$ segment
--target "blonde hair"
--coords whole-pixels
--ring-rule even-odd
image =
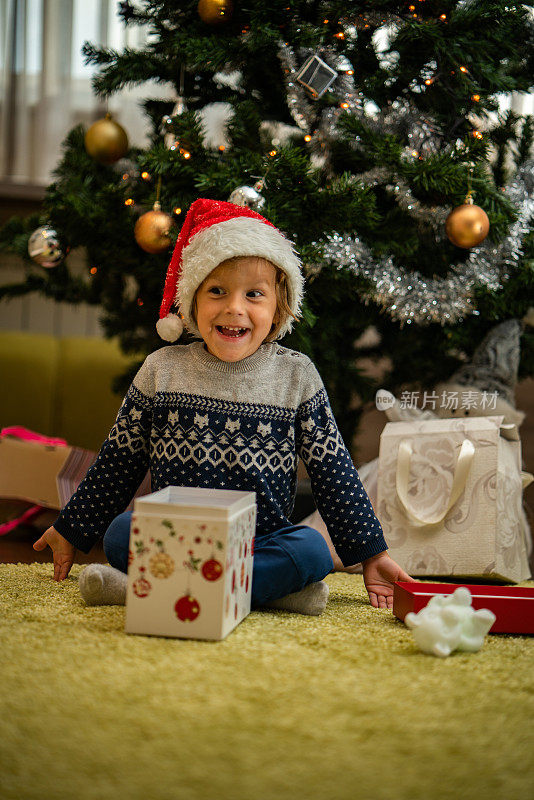
[[[300,319],[291,311],[289,300],[289,287],[286,273],[279,267],[275,264],[267,259],[256,257],[260,260],[271,265],[275,270],[275,292],[277,305],[273,319],[273,323],[270,332],[264,341],[269,342],[275,340],[282,326],[289,316],[296,320]],[[204,281],[196,289],[193,299],[191,309],[191,315],[196,325],[197,323],[197,294]],[[228,264],[239,261],[241,257],[237,256],[221,262],[221,264]]]

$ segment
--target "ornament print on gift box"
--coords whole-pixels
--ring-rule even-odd
[[[148,597],[152,586],[145,574],[148,570],[155,579],[167,579],[175,572],[185,571],[187,576],[185,594],[178,598],[174,605],[174,612],[180,621],[193,621],[199,616],[201,608],[199,601],[193,596],[191,586],[191,576],[198,576],[212,584],[220,579],[224,572],[223,564],[216,558],[215,549],[223,550],[225,545],[219,540],[204,536],[207,525],[202,524],[197,526],[200,533],[194,536],[193,544],[201,546],[208,544],[210,548],[210,558],[204,558],[189,547],[187,557],[183,559],[181,568],[177,568],[175,561],[170,554],[166,552],[163,539],[151,537],[148,546],[144,540],[135,538],[140,532],[136,524],[136,519],[132,517],[132,541],[134,550],[130,549],[128,562],[129,566],[139,559],[139,577],[133,584],[134,593],[139,597]],[[178,533],[170,520],[163,519],[160,524],[165,530],[165,535],[186,546],[186,537]],[[148,569],[146,564],[148,558]]]

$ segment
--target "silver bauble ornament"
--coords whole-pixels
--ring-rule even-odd
[[[244,185],[245,186],[240,186],[233,190],[228,199],[228,201],[240,206],[247,207],[257,212],[261,210],[265,203],[265,199],[256,188]]]
[[[45,225],[36,229],[31,235],[28,242],[28,252],[30,256],[35,262],[44,267],[49,269],[58,266],[63,260],[65,256],[61,248],[56,231],[50,225]]]

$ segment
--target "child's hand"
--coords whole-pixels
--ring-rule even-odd
[[[61,581],[67,577],[74,561],[75,553],[75,547],[63,537],[54,527],[49,527],[43,534],[33,545],[33,549],[40,551],[44,549],[47,545],[53,550],[54,574],[54,580]]]
[[[401,569],[397,563],[390,558],[386,551],[370,558],[363,562],[363,575],[366,588],[368,592],[371,605],[377,608],[385,608],[392,609],[393,605],[393,590],[395,581],[405,581],[416,582],[408,574]]]

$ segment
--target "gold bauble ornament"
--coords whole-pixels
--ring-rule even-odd
[[[85,147],[88,154],[98,162],[104,164],[111,164],[122,158],[128,150],[128,138],[125,129],[111,118],[109,112],[105,117],[94,123],[87,131],[85,137]]]
[[[135,240],[140,247],[147,252],[153,254],[158,254],[166,251],[171,243],[171,239],[168,235],[169,231],[173,224],[173,220],[171,216],[161,211],[161,206],[159,202],[155,202],[153,208],[153,210],[145,213],[138,219],[135,225],[134,232]]]
[[[446,220],[446,233],[450,241],[455,245],[461,248],[468,249],[481,243],[485,239],[488,234],[490,226],[489,220],[485,211],[481,208],[473,203],[472,197],[467,197],[463,204],[457,207],[451,211]]]
[[[232,0],[199,0],[197,10],[201,20],[207,24],[216,25],[226,22],[230,19],[233,9],[233,5]]]

